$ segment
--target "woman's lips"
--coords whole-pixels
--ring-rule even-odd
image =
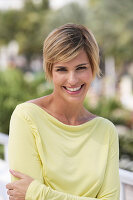
[[[79,89],[75,91],[72,91],[68,90],[64,85],[63,87],[67,93],[72,94],[79,94],[81,91],[84,85],[83,83],[80,88],[81,89]],[[78,88],[77,86],[76,88]]]

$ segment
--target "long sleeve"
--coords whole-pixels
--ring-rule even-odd
[[[104,180],[101,188],[97,196],[97,198],[105,200],[119,200],[120,190],[120,186],[119,169],[119,140],[117,132],[115,126],[112,130],[112,134],[109,150],[107,166],[106,168]]]
[[[60,192],[52,189],[53,188],[48,187],[44,184],[39,183],[39,181],[35,180],[30,184],[30,186],[28,188],[26,195],[26,200],[94,200],[98,198],[96,198],[82,197],[70,194],[64,192]]]
[[[39,180],[42,183],[44,183],[43,178],[42,165],[38,152],[36,144],[35,135],[34,131],[31,126],[30,122],[23,111],[20,111],[20,109],[16,108],[12,115],[10,122],[9,139],[8,148],[8,152],[9,162],[10,168],[20,172],[28,175],[35,179]],[[16,182],[17,178],[11,175],[11,180]]]
[[[108,159],[105,176],[101,187],[98,193],[97,198],[86,197],[82,196],[78,196],[64,192],[61,192],[53,189],[45,184],[45,180],[43,177],[44,170],[38,150],[36,139],[36,135],[34,130],[29,119],[22,110],[16,109],[13,114],[10,123],[9,146],[8,151],[9,149],[9,158],[10,168],[28,175],[35,179],[29,186],[26,195],[25,199],[28,200],[97,200],[95,199],[104,200],[119,200],[119,168],[118,163],[119,163],[118,140],[118,136],[114,131],[112,140],[110,144]],[[12,176],[12,181],[18,180]]]

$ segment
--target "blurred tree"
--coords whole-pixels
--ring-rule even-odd
[[[35,3],[35,1],[31,0],[26,0],[26,2],[23,11],[22,9],[22,13],[19,30],[16,35],[16,38],[19,43],[20,47],[20,53],[25,55],[28,61],[30,62],[31,58],[35,56],[36,57],[41,55],[42,53],[42,46],[44,38],[44,32],[41,32],[41,27],[43,26],[42,21],[44,22],[45,16],[49,7],[48,0],[42,0],[38,2],[40,3]]]
[[[44,73],[41,72],[41,73],[34,75],[30,78],[31,74],[26,74],[24,75],[21,71],[17,69],[12,68],[5,71],[0,71],[0,132],[8,133],[10,117],[17,104],[27,101],[31,99],[37,98],[42,96],[47,95],[52,92],[52,87],[48,86],[44,78]]]
[[[29,100],[28,99],[29,95],[29,87],[26,83],[21,72],[19,70],[9,69],[9,70],[2,72],[0,72],[0,132],[8,133],[9,122],[11,114],[16,105],[21,102],[25,99]]]
[[[97,115],[98,116],[104,117],[108,119],[114,123],[116,125],[124,125],[130,129],[132,129],[132,113],[121,104],[120,99],[119,101],[116,97],[114,98],[108,98],[104,96],[101,96],[98,100],[96,104],[93,106],[92,107],[93,103],[88,99],[90,98],[86,98],[84,102],[84,106],[85,106],[87,110]]]
[[[24,9],[24,10],[31,11],[43,11],[49,9],[49,0],[38,0],[40,1],[32,0],[25,0]]]
[[[85,24],[87,14],[88,10],[83,7],[80,6],[76,3],[71,3],[57,10],[52,10],[47,13],[45,23],[43,27],[42,25],[42,32],[44,32],[48,34],[51,31],[55,28],[60,26],[66,23],[70,23]]]
[[[0,46],[6,44],[7,44],[12,40],[17,39],[15,38],[17,31],[18,33],[19,27],[19,22],[21,18],[21,14],[19,13],[22,13],[16,10],[10,10],[8,11],[0,12],[0,28],[1,26],[0,31]]]
[[[34,2],[31,0],[25,0],[24,9],[26,11],[31,12],[29,11],[33,12],[31,11],[36,11],[37,9],[36,3],[35,5]]]
[[[35,1],[31,0],[26,0],[25,3],[24,8],[19,11],[15,10],[10,10],[5,12],[1,12],[0,15],[0,26],[2,27],[0,30],[0,45],[7,44],[10,40],[15,40],[19,43],[20,53],[26,56],[28,62],[29,61],[30,63],[31,58],[35,56],[40,56],[42,53],[42,45],[44,38],[44,34],[45,33],[41,32],[41,27],[43,26],[42,21],[44,22],[45,16],[49,7],[48,0],[42,0],[38,2],[40,3],[35,3]]]
[[[119,0],[115,1],[115,0],[110,1],[102,0],[101,1],[95,0],[90,0],[89,3],[89,7],[90,13],[88,14],[88,18],[90,18],[88,25],[90,25],[90,26],[95,33],[99,43],[101,45],[105,55],[110,55],[115,57],[118,64],[122,64],[124,62],[129,62],[133,60],[133,54],[132,56],[133,46],[133,36],[132,38],[133,30],[133,17],[132,13],[133,7],[133,1],[131,0]]]

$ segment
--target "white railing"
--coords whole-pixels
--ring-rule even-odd
[[[120,193],[120,200],[133,200],[133,172],[127,171],[128,170],[119,169],[120,179],[121,188]]]
[[[7,200],[9,199],[7,193],[5,185],[9,182],[10,182],[10,177],[8,163],[8,135],[1,133],[0,134],[0,145],[1,143],[4,147],[4,160],[1,160],[0,158],[0,200]]]
[[[8,153],[7,149],[8,143],[8,135],[1,133],[0,134],[0,144],[4,145],[4,161],[0,160],[0,163],[3,163],[3,169],[0,166],[0,200],[4,200],[8,199],[6,194],[5,193],[6,190],[4,189],[7,182],[9,182],[9,178],[8,165]],[[120,169],[119,168],[120,180],[121,187],[120,192],[120,200],[133,200],[133,172],[130,172],[126,170]],[[2,174],[5,178],[5,180],[1,180],[2,178]],[[2,170],[4,169],[4,173]],[[5,171],[5,176],[4,174]],[[2,197],[3,194],[3,199]]]

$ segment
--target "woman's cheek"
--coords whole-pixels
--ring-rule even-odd
[[[91,82],[93,77],[92,74],[92,72],[88,72],[84,74],[84,78],[88,83],[88,81]]]
[[[65,74],[54,74],[53,79],[53,83],[56,85],[63,85],[65,82],[66,78]]]

